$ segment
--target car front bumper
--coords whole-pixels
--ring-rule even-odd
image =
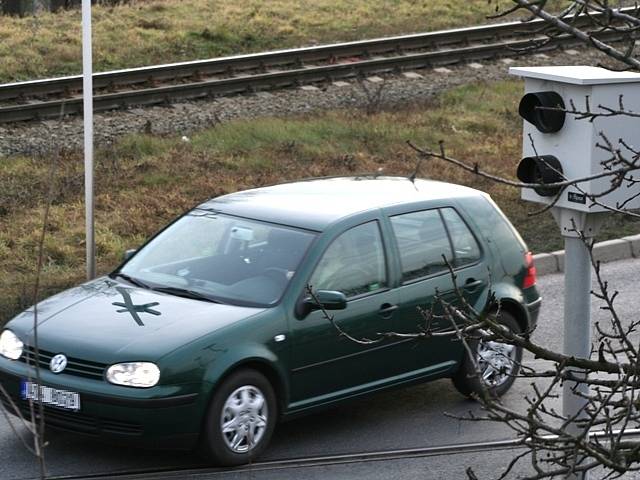
[[[44,405],[44,417],[47,427],[89,436],[117,444],[137,445],[150,448],[189,449],[195,447],[199,436],[200,422],[204,409],[202,396],[185,386],[175,387],[155,387],[151,389],[124,389],[132,393],[123,397],[120,387],[115,387],[119,395],[109,394],[110,385],[106,382],[90,381],[69,376],[57,376],[43,369],[40,373],[42,385],[58,389],[80,393],[81,404],[79,412]],[[4,392],[0,391],[0,398],[6,410],[16,416],[18,407],[23,418],[31,418],[29,401],[21,399],[21,382],[29,377],[33,383],[35,376],[25,364],[0,359],[0,383]]]

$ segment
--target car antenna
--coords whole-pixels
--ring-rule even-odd
[[[408,180],[415,185],[415,181],[419,172],[423,158],[418,158],[414,171],[408,176]]]

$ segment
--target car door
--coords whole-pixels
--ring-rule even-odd
[[[454,289],[453,281],[448,264],[454,269],[458,286],[464,297],[471,305],[475,305],[486,292],[488,285],[488,272],[482,258],[482,252],[478,242],[467,225],[453,207],[420,210],[391,216],[390,221],[401,266],[401,283],[398,293],[400,305],[395,321],[399,332],[404,333],[423,331],[438,333],[452,330],[451,319],[443,318],[441,305],[435,301],[437,293],[444,301],[459,305],[460,300]],[[463,347],[455,335],[442,337],[434,334],[425,338],[403,342],[404,348],[403,353],[399,358],[406,372],[414,371],[417,376],[437,375],[453,367],[463,354]]]
[[[392,341],[386,340],[369,344],[357,343],[341,335],[321,311],[315,310],[300,320],[293,320],[291,330],[293,346],[292,351],[291,390],[292,409],[302,408],[347,396],[376,386],[377,382],[384,382],[385,378],[399,371],[390,361],[394,355]],[[385,246],[378,221],[372,221],[350,228],[336,236],[323,253],[308,281],[314,291],[322,290],[341,291],[348,299],[346,309],[327,312],[332,315],[336,324],[353,338],[374,340],[380,337],[377,333],[392,330],[392,319],[397,307],[397,291],[389,287],[389,271]]]

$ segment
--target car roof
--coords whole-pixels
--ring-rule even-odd
[[[479,196],[482,192],[463,186],[431,180],[417,179],[413,181],[406,177],[368,176],[316,178],[241,191],[214,198],[196,208],[208,209],[222,213],[287,225],[321,232],[329,225],[340,219],[354,214],[395,205],[440,199]]]

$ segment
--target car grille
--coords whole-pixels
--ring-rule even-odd
[[[120,421],[91,416],[78,412],[71,412],[47,406],[44,406],[44,412],[45,424],[54,428],[67,431],[89,435],[113,434],[120,435],[132,435],[130,436],[142,435],[143,431],[142,425],[130,422]],[[24,418],[26,419],[30,418],[30,409],[27,401],[11,398],[19,408]],[[13,412],[11,405],[3,398],[3,403],[7,411]],[[39,419],[38,406],[34,404],[34,415]]]
[[[63,373],[65,374],[77,376],[99,380],[103,380],[104,372],[107,366],[106,364],[84,360],[72,357],[67,357],[68,363]],[[50,360],[57,354],[45,350],[39,349],[39,367],[45,369],[49,369]],[[31,365],[35,365],[35,348],[31,346],[26,346],[20,361]]]

